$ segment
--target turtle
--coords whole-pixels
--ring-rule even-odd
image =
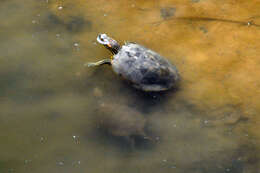
[[[177,68],[162,56],[154,51],[134,42],[126,42],[121,47],[118,42],[105,34],[98,34],[97,41],[111,51],[112,55],[110,59],[104,59],[100,61],[88,63],[88,67],[99,66],[105,64],[111,65],[114,72],[130,82],[134,88],[144,91],[150,92],[154,92],[165,91],[175,87],[180,78]]]

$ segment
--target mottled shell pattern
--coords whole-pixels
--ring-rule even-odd
[[[146,91],[160,91],[167,90],[173,87],[179,79],[178,71],[175,66],[174,66],[167,60],[157,53],[138,44],[134,43],[127,43],[121,47],[118,53],[114,55],[112,62],[112,67],[115,72],[131,82],[135,88],[140,89]]]

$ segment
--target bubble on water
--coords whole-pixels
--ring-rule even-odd
[[[79,159],[78,161],[74,161],[72,164],[73,166],[77,166],[81,164],[81,161]]]
[[[204,123],[207,124],[210,122],[208,120],[204,120]]]
[[[42,144],[45,140],[45,138],[43,137],[42,138],[41,136],[40,141]]]
[[[74,43],[73,44],[73,45],[76,51],[79,51],[80,49],[80,44],[76,42]]]
[[[247,26],[250,26],[254,24],[253,21],[248,21],[247,24]]]
[[[60,38],[61,35],[60,34],[56,34],[56,38]]]
[[[64,164],[64,162],[63,161],[59,161],[56,163],[60,166],[63,166]]]
[[[76,47],[79,47],[79,43],[74,43],[75,48]]]
[[[62,10],[64,8],[62,6],[58,6],[58,10]]]
[[[28,164],[33,161],[31,160],[24,160],[24,164]]]

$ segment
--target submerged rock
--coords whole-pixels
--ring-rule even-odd
[[[91,31],[92,27],[92,22],[89,20],[84,19],[83,17],[77,16],[71,16],[67,22],[65,23],[66,27],[67,30],[71,32],[79,32],[84,30]]]
[[[65,29],[70,32],[75,33],[77,33],[83,31],[91,31],[92,29],[92,23],[90,20],[86,19],[82,16],[70,16],[66,18],[62,18],[58,16],[55,14],[52,13],[47,15],[44,22],[46,26],[49,29],[54,29],[56,28]]]
[[[176,9],[177,8],[169,7],[163,7],[165,8],[161,8],[160,11],[161,16],[163,19],[167,19],[175,15]]]
[[[135,137],[140,137],[144,139],[151,139],[146,135],[145,130],[146,120],[140,113],[135,110],[130,108],[130,107],[124,105],[114,104],[106,104],[102,103],[99,107],[95,116],[98,128],[102,130],[108,134],[115,137],[121,137],[125,138],[130,145],[134,146],[135,144]]]

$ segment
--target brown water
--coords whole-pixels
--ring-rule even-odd
[[[161,172],[190,173],[259,173],[260,141],[260,33],[260,3],[256,1],[230,0],[110,0],[0,0],[0,7],[0,53],[0,90],[0,172],[35,172],[39,173],[54,172],[67,172],[126,173],[130,172],[155,173]],[[137,42],[155,50],[169,59],[178,67],[182,79],[178,90],[162,94],[146,94],[134,90],[113,73],[110,67],[88,68],[83,65],[87,62],[99,60],[110,56],[109,52],[95,42],[98,33],[106,33],[122,43],[126,40]],[[100,131],[95,115],[104,103],[114,105],[114,114],[119,116],[123,114],[126,106],[146,120],[145,132],[156,141],[136,139],[134,147],[119,137],[109,135]]]

